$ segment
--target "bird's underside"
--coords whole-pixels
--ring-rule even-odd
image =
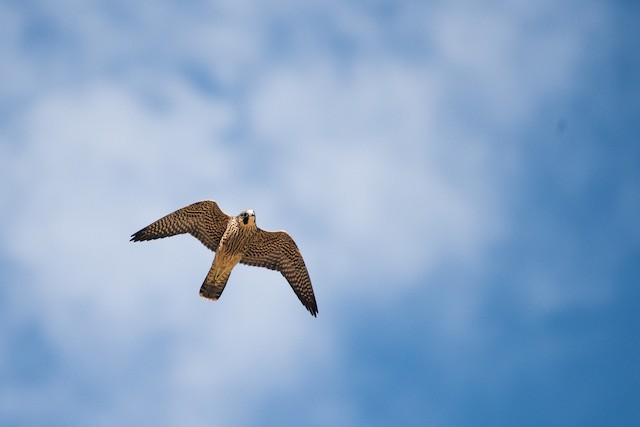
[[[313,316],[317,315],[318,309],[309,275],[300,251],[291,237],[284,231],[267,231],[259,229],[255,223],[255,214],[251,210],[243,212],[235,217],[226,214],[220,209],[215,201],[209,200],[195,203],[178,210],[154,222],[131,236],[131,241],[147,241],[187,233],[195,237],[209,249],[216,252],[212,265],[200,289],[200,296],[213,300],[220,298],[233,268],[239,263],[266,268],[278,271],[285,277],[301,302]]]

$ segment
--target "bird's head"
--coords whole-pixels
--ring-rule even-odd
[[[245,210],[238,215],[238,221],[240,224],[245,226],[249,225],[251,226],[255,225],[255,214],[253,210]]]

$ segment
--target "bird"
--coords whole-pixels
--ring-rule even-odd
[[[247,209],[236,216],[225,214],[214,200],[204,200],[189,205],[170,213],[131,235],[130,241],[135,242],[153,240],[188,233],[197,239],[215,254],[211,267],[198,293],[203,298],[214,301],[219,299],[235,266],[239,263],[251,266],[263,267],[280,272],[288,282],[300,301],[313,317],[317,317],[318,309],[309,274],[302,256],[295,242],[286,231],[266,231],[257,227],[255,212]]]

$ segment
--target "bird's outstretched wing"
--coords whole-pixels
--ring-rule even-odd
[[[231,217],[223,212],[218,206],[216,202],[211,200],[206,200],[189,205],[169,214],[137,232],[131,236],[131,241],[141,241],[150,240],[167,237],[179,234],[188,233],[200,240],[206,247],[213,251],[217,250],[220,241],[226,229],[228,223]]]
[[[284,231],[271,232],[258,229],[240,262],[247,265],[263,267],[279,271],[287,280],[301,302],[314,317],[318,310],[310,278],[302,256],[297,246],[291,237]]]

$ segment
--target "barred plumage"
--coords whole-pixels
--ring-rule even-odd
[[[131,241],[144,241],[188,233],[194,236],[210,249],[216,252],[212,265],[200,289],[200,296],[207,299],[216,300],[221,296],[232,270],[239,263],[254,266],[264,267],[278,271],[284,276],[302,303],[313,316],[317,315],[318,310],[310,278],[300,251],[291,237],[284,231],[271,232],[259,229],[255,223],[255,213],[251,210],[244,211],[234,218],[221,211],[216,202],[210,200],[195,203],[178,210],[158,220],[132,235]]]

